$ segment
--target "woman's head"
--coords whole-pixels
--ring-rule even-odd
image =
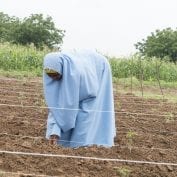
[[[60,57],[59,53],[50,53],[46,55],[44,59],[44,71],[47,75],[53,79],[57,80],[61,79],[63,66],[61,57]]]

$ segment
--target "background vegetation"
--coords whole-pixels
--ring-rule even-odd
[[[147,36],[147,38],[142,40],[142,41],[135,44],[135,46],[139,51],[142,55],[150,57],[154,57],[154,56],[159,58],[162,60],[166,59],[167,58],[171,61],[176,62],[177,60],[177,29],[175,30],[174,30],[170,28],[165,28],[167,29],[160,30],[156,30],[156,31],[151,33],[151,35]]]
[[[32,44],[37,48],[42,49],[46,46],[50,48],[54,48],[56,46],[60,47],[63,41],[64,34],[64,30],[58,29],[56,28],[54,23],[51,17],[49,16],[48,15],[45,19],[42,14],[33,14],[29,17],[28,18],[20,19],[16,17],[11,17],[4,13],[0,12],[0,42],[9,42],[15,44],[28,45]]]
[[[133,77],[139,80],[150,81],[156,81],[157,79],[162,80],[168,82],[177,82],[177,68],[175,63],[169,61],[165,61],[155,57],[143,57],[140,55],[134,55],[127,58],[108,58],[112,69],[113,77],[119,79],[124,78],[128,78]],[[27,46],[17,45],[15,44],[5,43],[0,45],[0,70],[1,74],[7,75],[7,73],[13,73],[10,75],[14,75],[35,76],[42,76],[42,64],[44,55],[52,51],[47,48],[45,48],[42,50],[37,49],[34,45]]]
[[[56,28],[50,16],[44,18],[42,14],[32,14],[29,18],[20,19],[16,17],[11,17],[4,13],[0,12],[0,74],[6,75],[21,76],[42,76],[42,64],[44,55],[49,52],[55,50],[57,45],[57,51],[62,44],[65,31],[60,29]],[[138,43],[134,45],[139,51],[138,53],[127,58],[108,58],[111,65],[114,80],[125,78],[133,80],[142,81],[158,81],[160,84],[160,81],[169,82],[177,82],[177,69],[176,65],[177,57],[177,31],[170,28],[161,30],[157,30],[145,39]]]

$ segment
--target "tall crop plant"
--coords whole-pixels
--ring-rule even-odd
[[[0,69],[6,71],[23,71],[38,72],[42,72],[42,62],[44,55],[48,52],[50,52],[47,49],[42,51],[38,50],[33,46],[28,46],[28,47],[16,45],[8,44],[10,43],[6,43],[4,44],[0,44]]]
[[[109,56],[109,61],[112,69],[113,77],[116,78],[136,78],[140,80],[148,81],[152,81],[163,80],[167,82],[173,82],[177,81],[177,64],[155,58],[143,58],[138,55],[134,55],[127,58],[110,58]],[[42,50],[38,50],[33,46],[29,46],[27,47],[18,45],[14,45],[7,43],[3,44],[0,44],[0,69],[1,73],[9,71],[9,72],[16,71],[20,73],[24,71],[33,75],[42,76],[42,66],[43,58],[45,54],[52,51],[46,49]]]
[[[136,77],[138,79],[142,79],[146,81],[154,81],[158,79],[163,80],[168,82],[172,82],[177,81],[177,65],[168,61],[163,61],[157,58],[143,58],[139,56],[135,55],[128,58],[110,58],[110,60],[109,60],[111,65],[113,76],[113,77],[120,78]]]

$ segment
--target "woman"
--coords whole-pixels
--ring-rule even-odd
[[[46,137],[51,144],[60,144],[66,147],[75,147],[97,145],[101,145],[106,147],[110,147],[114,145],[115,129],[114,104],[113,100],[112,77],[109,63],[105,57],[95,51],[83,50],[85,51],[80,51],[51,53],[47,54],[44,59],[44,69],[43,78],[45,99],[49,109]]]

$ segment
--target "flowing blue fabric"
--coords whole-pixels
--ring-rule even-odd
[[[114,108],[112,84],[112,78],[110,66],[106,58],[95,51],[84,50],[80,51],[48,53],[44,58],[44,69],[47,68],[53,69],[62,75],[62,79],[58,80],[51,79],[44,71],[43,73],[44,93],[49,112],[48,116],[46,137],[47,139],[54,133],[60,137],[59,144],[60,144],[66,147],[75,147],[95,145],[101,145],[106,147],[110,147],[114,145],[115,129],[115,121]]]

